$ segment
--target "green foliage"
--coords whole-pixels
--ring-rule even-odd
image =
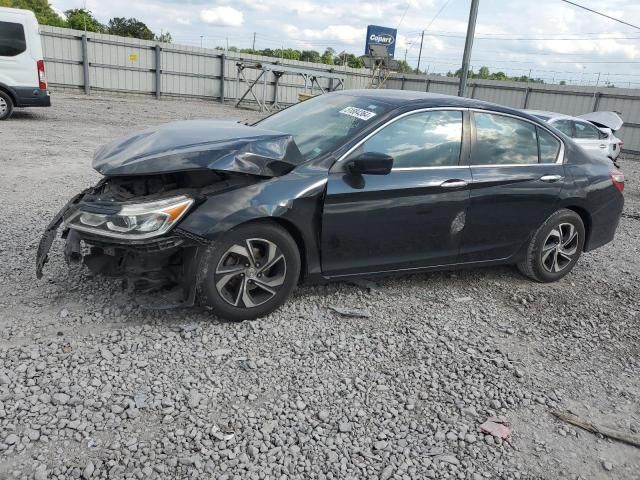
[[[518,76],[509,76],[501,71],[491,73],[489,68],[485,66],[481,66],[477,73],[470,70],[468,72],[467,78],[472,79],[493,80],[522,82],[535,83],[544,83],[544,80],[537,78],[531,78],[526,75]],[[462,69],[459,69],[454,72],[447,72],[446,76],[460,78],[462,73]]]
[[[399,60],[398,63],[398,71],[401,73],[412,73],[415,71],[414,70],[407,62],[403,60]]]
[[[47,0],[0,0],[0,6],[5,7],[26,9],[34,12],[39,24],[63,27],[67,26],[65,20],[55,12]]]
[[[102,33],[106,32],[106,27],[95,18],[90,11],[83,9],[71,9],[65,11],[67,27],[74,29]]]
[[[334,49],[329,47],[325,51],[322,55],[320,59],[321,63],[329,65],[333,65],[334,63],[334,57],[335,51]]]
[[[164,32],[160,34],[162,35],[156,36],[155,40],[159,42],[166,43],[172,43],[172,38],[170,33],[168,32]]]
[[[134,18],[115,17],[109,20],[107,27],[96,19],[90,11],[82,8],[70,9],[65,12],[66,20],[55,12],[47,0],[0,0],[0,7],[20,8],[34,11],[39,24],[63,27],[93,32],[104,33],[147,40],[154,40],[170,44],[172,40],[170,32],[164,32],[157,36],[142,22]]]
[[[154,40],[155,36],[151,30],[142,22],[134,18],[115,17],[110,19],[108,23],[107,33],[120,36],[148,40]]]

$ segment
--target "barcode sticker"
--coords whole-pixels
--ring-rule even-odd
[[[357,118],[361,120],[368,120],[374,117],[376,113],[366,110],[355,107],[349,107],[342,109],[339,113],[351,116]]]

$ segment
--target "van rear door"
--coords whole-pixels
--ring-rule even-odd
[[[39,87],[37,68],[37,62],[38,58],[34,58],[33,53],[41,53],[41,45],[37,45],[38,52],[32,52],[31,44],[34,38],[38,42],[40,41],[34,16],[32,19],[33,13],[27,15],[25,10],[11,9],[0,9],[0,82],[10,87]],[[35,23],[35,33],[33,23]]]

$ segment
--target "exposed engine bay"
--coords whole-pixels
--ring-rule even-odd
[[[193,305],[195,299],[195,279],[201,254],[207,249],[207,240],[183,231],[178,226],[167,234],[152,238],[111,238],[69,227],[76,215],[93,214],[109,215],[121,212],[132,202],[138,205],[170,198],[183,197],[193,199],[194,207],[212,195],[257,183],[264,179],[253,175],[203,170],[140,176],[128,176],[106,177],[97,184],[78,195],[66,206],[48,227],[38,252],[38,279],[42,274],[42,267],[47,260],[44,250],[48,250],[60,225],[64,225],[62,236],[66,241],[64,256],[68,264],[84,264],[92,274],[113,277],[124,277],[127,290],[136,297],[139,303],[156,308],[164,308]]]

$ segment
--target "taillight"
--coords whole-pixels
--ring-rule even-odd
[[[614,186],[619,192],[623,192],[624,188],[624,181],[625,181],[623,172],[617,169],[612,169],[609,173]]]
[[[37,66],[39,85],[39,89],[45,89],[47,88],[46,77],[45,71],[44,60],[38,60],[37,62]]]

